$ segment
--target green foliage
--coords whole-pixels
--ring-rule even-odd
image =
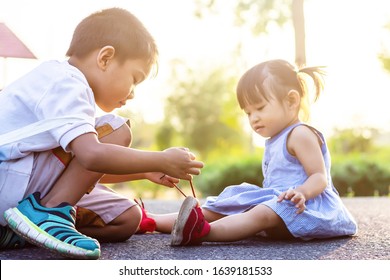
[[[389,195],[390,177],[390,146],[376,146],[375,143],[378,133],[377,129],[357,127],[336,130],[332,138],[327,141],[332,155],[332,179],[341,196],[367,196],[378,195],[382,196]],[[235,132],[236,139],[232,138],[222,139],[218,137],[220,132],[217,125],[208,128],[213,130],[209,136],[206,128],[199,136],[195,129],[191,135],[199,140],[199,145],[210,145],[203,156],[206,165],[201,175],[194,177],[196,187],[204,196],[211,195],[218,195],[225,187],[246,182],[261,186],[263,179],[261,168],[262,149],[249,152],[249,136],[243,131]],[[121,111],[120,115],[132,118],[133,142],[132,147],[152,149],[154,145],[153,137],[162,142],[165,148],[180,143],[191,148],[191,143],[185,143],[186,139],[170,123],[156,124],[147,124],[141,119],[135,117],[131,112]],[[191,105],[195,102],[196,107],[205,105],[206,108],[195,110],[195,113],[211,111],[220,111],[217,115],[213,117],[215,121],[239,127],[239,116],[234,113],[234,108],[238,107],[235,100],[224,97],[224,93],[216,91],[215,100],[208,99],[204,103],[189,98],[187,102]],[[137,197],[150,198],[158,197],[168,193],[167,188],[143,180],[123,184]],[[199,100],[208,97],[202,95],[206,87],[205,85],[197,85],[194,81],[192,90],[197,89],[201,91],[195,94]],[[202,114],[187,116],[202,120]],[[178,89],[178,93],[184,93],[188,87]],[[212,89],[216,90],[218,84],[222,84],[221,78]],[[181,182],[181,186],[188,189],[186,182]],[[184,123],[191,120],[185,118],[182,122]],[[185,106],[182,111],[189,110]],[[199,121],[201,126],[206,123]],[[240,145],[234,145],[236,140]],[[213,141],[213,137],[218,139]],[[155,135],[156,130],[159,134]]]
[[[390,179],[390,147],[378,148],[369,153],[360,153],[358,152],[346,154],[333,153],[331,174],[334,185],[339,192],[341,196],[371,196],[375,195],[384,196],[389,195]],[[240,152],[225,154],[217,153],[209,160],[205,161],[205,165],[200,176],[194,176],[194,182],[200,196],[217,195],[227,186],[240,184],[244,182],[262,186],[263,177],[261,167],[261,163],[263,151],[261,148],[249,153],[244,154]],[[155,198],[167,195],[168,191],[166,188],[144,180],[121,184],[127,186],[136,197],[140,196],[144,198]],[[184,188],[186,193],[190,193],[187,182],[182,181],[179,185]],[[172,191],[169,196],[176,195],[179,199],[181,194]]]
[[[221,151],[240,148],[244,149],[248,148],[250,142],[244,131],[240,122],[241,121],[242,113],[237,104],[235,93],[236,78],[227,74],[226,69],[219,68],[206,72],[200,70],[196,71],[187,68],[180,72],[183,77],[177,77],[172,83],[174,89],[172,95],[168,97],[166,105],[166,110],[164,123],[157,133],[157,141],[160,149],[166,148],[169,145],[183,145],[188,147],[204,159],[211,153],[217,150]]]
[[[374,140],[378,133],[377,129],[373,128],[361,127],[352,127],[354,128],[339,129],[335,129],[334,135],[328,142],[329,147],[333,154],[344,154],[356,152],[361,152],[365,153],[373,150],[374,146]]]
[[[154,145],[155,139],[155,132],[160,125],[161,124],[155,123],[149,123],[145,122],[143,118],[127,109],[125,110],[119,110],[118,115],[129,119],[130,124],[132,133],[132,140],[131,147],[139,149],[150,149]]]
[[[367,161],[364,158],[353,156],[338,159],[332,166],[332,177],[333,183],[341,196],[371,196],[378,195],[382,196],[389,195],[390,179],[390,170],[385,163]],[[200,176],[195,178],[195,183],[197,187],[201,192],[203,196],[213,195],[217,195],[227,186],[240,184],[244,182],[262,186],[263,176],[261,170],[261,156],[255,155],[249,155],[238,158],[223,158],[218,161],[207,164]]]
[[[379,133],[377,129],[364,127],[356,127],[340,130],[335,130],[334,136],[328,141],[332,156],[332,179],[341,196],[353,195],[358,196],[388,195],[390,183],[390,148],[386,147],[379,147],[375,145],[375,140]]]
[[[252,155],[237,157],[222,157],[218,160],[213,162],[208,162],[203,170],[201,175],[195,178],[195,183],[197,187],[201,192],[203,196],[214,195],[218,195],[226,186],[239,184],[246,182],[260,186],[262,185],[263,177],[261,167],[261,152]]]
[[[237,26],[249,26],[255,36],[257,35],[269,32],[269,27],[273,25],[282,26],[289,22],[291,17],[291,0],[241,0],[235,2],[235,22]],[[210,13],[216,14],[218,9],[218,5],[225,5],[226,1],[206,0],[194,0],[195,7],[194,16],[201,19]]]
[[[369,152],[370,153],[357,152],[347,154],[333,153],[332,164],[332,176],[334,185],[336,186],[342,196],[358,196],[387,195],[389,194],[390,180],[390,147],[378,147]]]
[[[382,43],[382,49],[379,51],[378,56],[379,61],[382,62],[383,69],[384,69],[389,72],[390,72],[390,46],[388,42],[389,33],[390,29],[390,22],[389,22],[383,27],[385,31],[385,36]]]
[[[386,40],[384,40],[382,49],[378,54],[378,59],[382,62],[383,68],[389,72],[390,72],[390,46],[385,43]],[[384,28],[386,31],[386,36],[388,39],[390,28],[390,22],[388,22],[384,27]]]
[[[390,170],[379,163],[365,160],[355,160],[345,159],[344,161],[333,165],[332,172],[332,179],[341,196],[346,196],[351,195],[358,196],[389,195],[390,177]]]
[[[379,54],[378,57],[381,62],[382,62],[383,68],[389,72],[390,72],[390,55],[384,52],[384,53]]]
[[[156,134],[156,143],[160,150],[173,146],[175,133],[176,134],[177,133],[174,128],[171,124],[167,122],[163,122]]]
[[[236,9],[236,22],[238,26],[245,25],[250,25],[253,33],[257,35],[264,33],[268,31],[270,25],[275,24],[279,26],[282,26],[291,19],[291,0],[275,0],[271,1],[267,0],[241,0],[243,1],[238,1]]]

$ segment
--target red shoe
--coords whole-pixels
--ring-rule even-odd
[[[172,233],[171,246],[181,246],[196,245],[200,245],[202,241],[199,240],[210,232],[210,225],[205,219],[201,209],[199,205],[198,200],[193,197],[188,196],[184,201],[181,207],[177,218],[173,227]]]
[[[138,229],[136,232],[136,234],[143,234],[147,232],[154,232],[156,229],[156,223],[154,219],[148,217],[145,209],[143,201],[140,198],[141,203],[140,203],[135,199],[133,200],[140,206],[142,213],[141,221]]]

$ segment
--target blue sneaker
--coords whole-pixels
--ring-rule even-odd
[[[17,207],[9,209],[3,214],[10,228],[18,234],[30,242],[41,247],[57,252],[68,257],[83,259],[98,259],[100,255],[100,246],[99,242],[78,232],[75,228],[75,211],[73,207],[66,203],[62,203],[56,207],[52,208],[43,207],[40,203],[40,193],[38,192],[30,195],[21,201]]]
[[[15,233],[7,226],[0,226],[0,249],[14,249],[21,248],[25,247],[28,243],[22,238]]]

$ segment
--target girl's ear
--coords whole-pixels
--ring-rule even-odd
[[[286,97],[287,103],[289,108],[294,109],[295,109],[299,108],[301,100],[301,98],[299,92],[295,90],[290,90],[287,95]]]
[[[105,47],[101,48],[98,54],[97,59],[97,63],[99,68],[104,71],[106,70],[110,62],[114,59],[115,53],[115,48],[111,46],[103,46]]]

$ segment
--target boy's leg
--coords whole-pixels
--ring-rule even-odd
[[[141,218],[141,211],[138,206],[134,206],[129,208],[124,212],[117,217],[111,222],[107,224],[100,230],[94,227],[86,227],[80,228],[80,231],[93,237],[97,239],[102,242],[120,242],[125,241],[131,237],[136,231],[140,222]]]
[[[129,239],[136,231],[141,219],[141,211],[135,202],[115,192],[109,188],[98,184],[89,194],[85,194],[77,204],[77,211],[76,228],[82,233],[97,239],[102,242],[120,242]],[[131,143],[131,131],[129,126],[125,124],[117,129],[113,129],[110,125],[105,125],[97,128],[99,135],[99,140],[104,143],[109,143],[128,147]],[[101,173],[100,175],[97,179],[101,179]]]
[[[76,158],[73,158],[66,169],[47,195],[42,200],[42,205],[49,207],[53,207],[58,204],[64,202],[74,205],[99,181],[104,174],[90,171],[83,168]],[[128,125],[124,124],[117,129],[114,130],[109,124],[105,124],[101,130],[103,131],[103,136],[99,135],[99,140],[103,143],[107,143],[125,146],[129,146],[131,142],[131,131]],[[97,127],[97,131],[99,132],[99,127]]]
[[[75,210],[71,204],[64,202],[52,205],[53,207],[49,208],[44,206],[41,202],[41,196],[40,192],[34,192],[27,196],[26,198],[19,202],[18,206],[7,210],[4,215],[9,227],[21,237],[34,244],[73,258],[96,259],[100,256],[100,246],[97,241],[81,234],[75,228]],[[42,153],[42,157],[37,153],[37,162],[41,163],[45,162],[46,158],[54,158],[50,152]],[[35,180],[39,177],[43,177],[38,170],[44,171],[43,166],[39,164],[35,166],[37,175],[32,177],[31,181]],[[43,187],[42,191],[51,187],[49,178],[47,187]],[[51,177],[56,177],[58,173],[54,172]],[[42,189],[37,185],[37,190]],[[53,171],[49,168],[48,172]],[[30,191],[34,190],[33,186]],[[44,158],[42,162],[40,158]]]
[[[135,202],[117,193],[105,186],[97,184],[91,193],[87,194],[81,199],[77,205],[77,209],[76,228],[82,233],[95,238],[102,242],[120,242],[129,239],[136,231],[141,219],[141,211]]]
[[[100,247],[97,241],[82,235],[74,229],[75,221],[75,213],[72,205],[74,205],[90,187],[101,178],[102,174],[91,172],[78,167],[81,167],[75,157],[69,164],[68,168],[59,178],[47,194],[42,203],[40,201],[40,193],[35,193],[29,196],[20,203],[18,207],[7,210],[6,217],[8,223],[12,229],[33,243],[54,250],[72,257],[89,258],[98,258],[100,254]],[[126,127],[122,125],[123,129],[117,129],[116,131],[125,133],[127,138],[120,138],[119,142],[127,145],[131,138],[131,135]],[[55,206],[55,209],[44,206]],[[64,199],[60,199],[63,194]],[[63,204],[64,200],[68,203]]]
[[[18,206],[7,210],[4,214],[5,219],[12,230],[25,239],[34,244],[73,258],[90,259],[97,259],[100,255],[100,246],[97,241],[81,234],[75,228],[75,211],[73,207],[67,203],[63,203],[53,208],[43,207],[40,202],[40,192],[35,192],[19,202]]]
[[[24,239],[19,236],[12,231],[8,226],[4,226],[0,225],[0,249],[13,249],[20,248],[24,247],[27,243]]]

